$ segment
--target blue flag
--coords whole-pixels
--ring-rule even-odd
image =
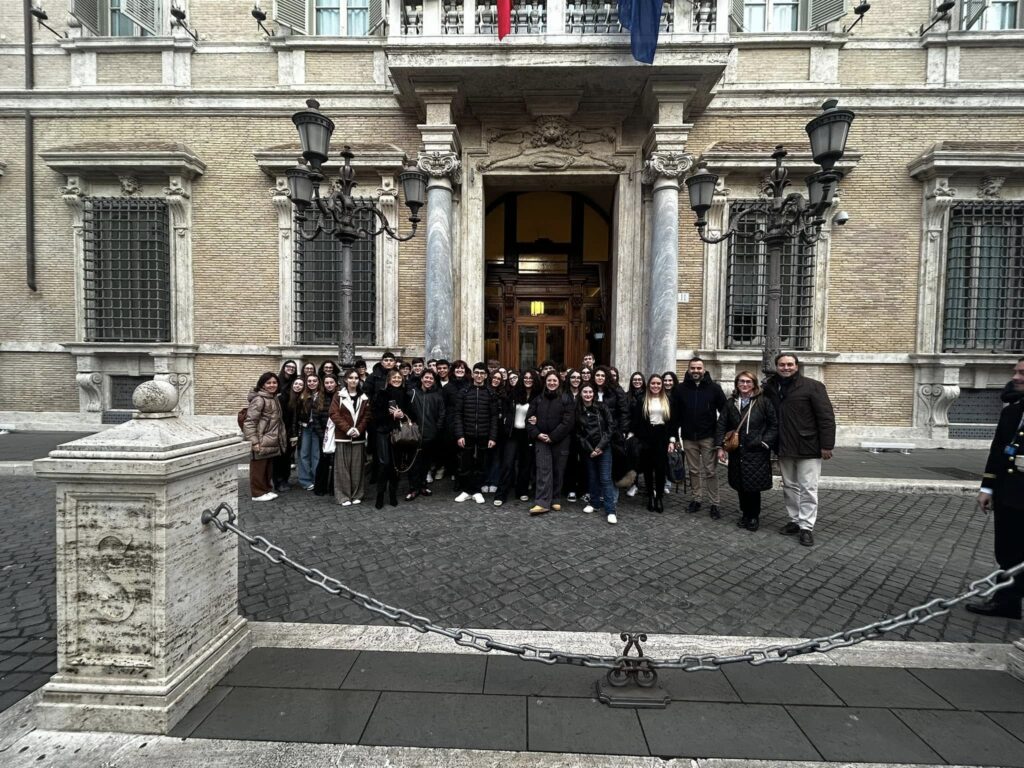
[[[618,13],[620,24],[631,32],[631,49],[634,59],[642,63],[653,64],[659,31],[663,0],[619,0]]]

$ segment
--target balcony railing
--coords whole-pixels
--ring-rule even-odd
[[[511,35],[541,35],[550,33],[585,36],[594,35],[617,35],[626,33],[619,22],[617,0],[533,0],[529,2],[514,2],[511,12]],[[478,0],[474,3],[463,0],[401,0],[397,22],[402,36],[433,35],[497,35],[497,3],[493,0]],[[712,33],[716,31],[719,7],[724,0],[666,0],[662,7],[660,30],[664,33],[684,32],[699,33]],[[467,30],[466,21],[467,5],[473,18],[473,25]],[[548,15],[550,1],[555,21],[551,22]]]

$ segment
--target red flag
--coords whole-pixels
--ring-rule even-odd
[[[499,41],[511,32],[511,0],[497,0],[498,34]]]

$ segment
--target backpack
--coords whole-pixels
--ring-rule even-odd
[[[685,461],[681,448],[677,446],[676,450],[668,454],[667,471],[667,479],[675,484],[679,484],[684,483],[686,475]]]
[[[244,430],[244,424],[247,416],[248,406],[245,406],[239,410],[237,416],[237,420],[238,426],[240,430]]]

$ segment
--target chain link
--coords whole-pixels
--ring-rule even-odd
[[[310,568],[288,557],[285,551],[261,535],[253,536],[236,526],[237,515],[227,503],[221,503],[214,511],[204,510],[201,518],[203,525],[212,524],[222,533],[231,532],[246,542],[253,551],[273,563],[284,566],[302,575],[308,583],[334,595],[342,597],[383,618],[421,633],[432,633],[451,639],[458,645],[486,653],[499,651],[544,664],[566,664],[591,668],[624,669],[630,657],[568,653],[556,649],[528,644],[514,644],[498,641],[489,635],[471,630],[446,628],[435,624],[428,618],[389,605],[353,589],[315,568]],[[971,582],[966,592],[947,599],[936,598],[898,615],[856,628],[842,630],[833,634],[787,645],[775,645],[747,649],[740,655],[722,655],[710,654],[659,659],[645,656],[645,661],[650,668],[681,670],[689,672],[717,670],[728,664],[748,663],[754,666],[783,662],[795,657],[811,653],[827,653],[839,648],[848,647],[902,628],[921,624],[948,613],[953,606],[975,597],[988,597],[1013,583],[1014,576],[1024,571],[1024,561],[1010,568],[996,570],[985,577]],[[226,512],[226,520],[220,518]]]

